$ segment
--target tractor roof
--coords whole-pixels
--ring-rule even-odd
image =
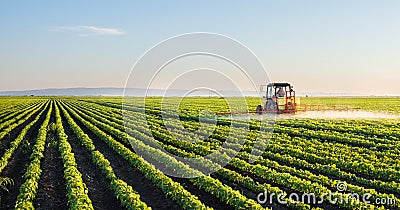
[[[268,86],[283,87],[292,86],[288,83],[269,83]]]

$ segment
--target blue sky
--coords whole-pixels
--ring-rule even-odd
[[[234,38],[252,49],[265,66],[273,81],[291,81],[299,91],[306,92],[343,92],[386,95],[400,94],[400,5],[400,1],[207,1],[41,1],[16,1],[0,1],[0,67],[1,71],[0,90],[14,90],[74,87],[123,87],[132,65],[145,51],[160,41],[179,34],[199,31],[218,33]]]

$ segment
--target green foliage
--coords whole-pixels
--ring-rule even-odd
[[[349,157],[353,158],[353,156],[343,156],[343,154],[351,154],[363,152],[374,156],[378,153],[383,153],[381,149],[386,149],[385,155],[389,158],[379,162],[370,162],[374,165],[381,165],[382,170],[369,170],[370,166],[364,168],[360,165],[351,165],[344,170],[358,170],[357,174],[373,173],[382,179],[392,176],[395,177],[397,172],[392,169],[397,167],[398,161],[396,157],[398,149],[386,139],[372,138],[370,140],[353,134],[345,134],[348,136],[334,137],[334,135],[342,135],[339,133],[334,133],[332,128],[329,132],[316,132],[312,130],[302,130],[298,133],[295,129],[279,126],[278,125],[277,134],[274,134],[272,141],[263,156],[275,154],[275,158],[284,157],[296,157],[300,154],[305,154],[304,158],[307,157],[315,157],[315,154],[321,154],[321,158],[317,160],[329,165],[318,165],[317,169],[329,174],[335,173],[340,175],[339,177],[356,179],[360,184],[370,186],[384,190],[391,189],[396,193],[398,190],[397,183],[378,180],[369,180],[344,171],[335,167],[335,163],[345,157]],[[158,141],[157,143],[161,145],[168,151],[180,156],[193,157],[199,157],[210,152],[211,145],[223,139],[224,133],[222,130],[229,129],[227,126],[217,127],[218,130],[205,142],[209,147],[201,147],[200,144],[188,144],[183,141],[171,137],[166,130],[163,129],[162,122],[156,109],[148,110],[149,115],[146,123],[153,127],[153,133],[149,134],[145,129],[141,130],[141,122],[136,121],[143,117],[136,117],[132,114],[132,122],[136,131],[128,131],[133,126],[123,127],[127,120],[121,118],[116,111],[106,107],[114,107],[113,102],[108,102],[104,104],[100,101],[95,101],[95,104],[102,105],[96,109],[79,106],[79,104],[71,104],[73,108],[80,107],[82,116],[88,115],[87,120],[94,122],[96,119],[122,131],[126,130],[145,143],[152,140],[146,139],[146,135],[154,135]],[[280,170],[273,173],[275,175],[263,176],[259,171],[255,171],[254,175],[276,183],[277,179],[267,179],[270,177],[280,176],[282,170],[287,170],[287,173],[292,174],[293,186],[286,182],[281,182],[281,185],[305,192],[315,190],[323,192],[335,185],[338,182],[329,178],[316,176],[313,173],[294,170],[290,167],[281,167],[277,162],[265,162],[266,160],[260,159],[258,163],[262,163],[261,168],[267,169],[276,167]],[[349,185],[349,189],[353,192],[371,192],[375,197],[382,196],[394,196],[362,188],[355,185]],[[105,130],[107,130],[122,141],[132,140],[129,136],[126,136],[98,122],[96,124]],[[251,152],[251,142],[255,136],[253,131],[257,131],[257,126],[253,125],[251,129],[249,142],[245,143],[244,152]],[[185,128],[190,129],[197,126],[196,121],[190,118],[186,118],[186,124]],[[255,189],[256,185],[252,185],[247,181],[236,179],[236,182],[240,182],[245,186]],[[281,153],[285,153],[288,148],[298,148],[286,156],[277,156]],[[358,205],[363,206],[362,202],[361,204],[343,204],[342,207],[353,209]],[[248,155],[240,153],[239,158],[234,160],[232,164],[241,159],[248,160]],[[353,159],[357,159],[368,162],[367,156],[355,155]],[[304,178],[305,182],[304,189],[296,188],[296,182],[301,183]],[[374,120],[373,125],[388,124],[393,122],[375,122]],[[319,147],[304,153],[301,148],[309,148]],[[366,126],[371,126],[370,121],[355,121],[367,124]],[[393,162],[397,165],[384,165],[388,160]],[[280,140],[285,139],[284,146],[276,141]],[[326,159],[326,158],[337,154],[338,158]],[[352,162],[348,161],[343,161],[343,167]],[[130,111],[135,112],[135,107],[127,107]],[[305,160],[299,159],[294,163],[301,163]],[[309,181],[305,180],[310,180],[315,183],[309,186]],[[393,138],[393,132],[386,135]],[[337,121],[328,121],[336,125]],[[98,111],[100,107],[105,110],[100,112]],[[339,149],[336,153],[331,148]],[[306,160],[313,162],[316,158]],[[374,135],[367,132],[368,137]],[[310,169],[315,164],[309,164]],[[323,153],[328,149],[330,153]],[[382,177],[377,174],[382,172]],[[179,125],[175,128],[179,131]],[[371,209],[372,205],[366,205]],[[290,208],[302,208],[298,206]],[[229,122],[225,124],[221,125],[229,125]],[[283,139],[280,133],[283,133]],[[274,153],[269,151],[273,149]],[[394,121],[392,125],[396,125]],[[342,146],[348,144],[348,146]]]
[[[9,147],[5,152],[1,158],[0,161],[0,174],[8,164],[8,162],[11,157],[24,139],[26,135],[29,130],[39,119],[45,110],[45,108],[35,117],[36,118],[24,127],[15,140],[11,142]],[[45,103],[44,103],[37,106],[36,108],[38,111],[41,107],[48,107],[49,103],[49,102]],[[34,114],[34,112],[33,112],[27,116],[28,118]],[[23,122],[21,119],[20,121],[22,121],[20,124],[24,123]]]
[[[64,176],[66,180],[67,184],[67,195],[70,207],[70,209],[93,209],[92,203],[88,195],[88,190],[85,184],[82,179],[82,175],[77,168],[77,165],[75,160],[74,153],[72,153],[72,149],[68,141],[68,137],[65,133],[62,124],[60,113],[58,106],[55,106],[56,124],[57,137],[59,141],[59,150],[61,154],[62,160],[64,164]]]
[[[72,109],[68,108],[69,112],[80,121],[89,129],[93,131],[98,137],[104,141],[119,154],[127,160],[157,186],[163,190],[167,195],[179,203],[183,209],[210,209],[200,202],[196,196],[192,195],[179,184],[175,182],[170,178],[157,170],[143,159],[132,152],[120,143],[115,140],[81,117]],[[116,175],[112,173],[112,169],[109,164],[99,152],[95,151],[95,148],[92,142],[88,137],[76,124],[71,118],[65,109],[61,107],[72,128],[80,138],[87,149],[92,152],[93,158],[97,165],[99,165],[103,172],[107,174],[107,178],[112,180],[111,186],[118,196],[118,199],[122,200],[122,203],[128,207],[132,205],[133,209],[137,204],[141,208],[146,206],[143,202],[132,202],[131,198],[138,200],[140,196],[136,195],[130,196],[126,193],[133,190],[121,181],[117,181]],[[124,136],[126,135],[120,134]]]
[[[325,106],[344,106],[356,108],[360,108],[364,110],[375,111],[386,112],[400,114],[400,97],[307,97],[309,98],[301,97],[301,103],[310,104],[319,104]]]
[[[45,143],[47,135],[47,126],[50,120],[50,117],[52,110],[53,105],[51,104],[47,113],[45,119],[38,132],[37,138],[30,157],[31,161],[23,177],[25,181],[21,186],[19,190],[20,192],[17,198],[15,209],[33,209],[33,202],[36,196],[38,188],[38,184],[42,171],[40,167],[40,163],[42,158],[44,157],[43,153],[45,148]]]
[[[400,200],[398,196],[400,192],[400,125],[398,121],[342,120],[279,120],[266,149],[255,163],[248,163],[256,138],[268,138],[267,134],[260,134],[259,122],[253,119],[248,130],[240,128],[230,129],[231,121],[227,119],[218,119],[217,126],[207,124],[200,126],[199,115],[204,109],[215,111],[230,111],[225,99],[214,97],[194,97],[182,99],[179,109],[180,122],[168,125],[175,131],[174,136],[165,127],[161,114],[161,98],[156,97],[148,98],[145,108],[134,103],[125,105],[126,111],[124,119],[121,114],[121,98],[92,98],[59,98],[55,99],[41,98],[28,99],[22,98],[6,98],[0,102],[0,140],[27,120],[31,120],[11,142],[0,159],[0,173],[7,166],[10,159],[19,147],[24,152],[31,155],[16,202],[15,209],[33,209],[39,181],[42,172],[41,163],[46,146],[57,147],[61,153],[67,189],[68,203],[71,209],[93,209],[86,185],[83,181],[61,120],[63,114],[67,124],[77,136],[76,140],[90,153],[93,162],[102,172],[115,196],[126,209],[150,209],[149,205],[142,201],[140,195],[130,186],[116,175],[108,160],[96,148],[92,140],[83,130],[88,130],[126,160],[164,193],[166,197],[174,201],[184,209],[211,209],[196,196],[186,189],[186,184],[176,182],[139,156],[128,145],[132,145],[142,153],[151,157],[159,163],[183,176],[192,175],[197,178],[188,179],[188,185],[192,185],[236,209],[264,209],[254,198],[245,196],[244,189],[256,195],[264,190],[276,194],[293,192],[323,194],[335,189],[337,184],[344,182],[347,186],[347,192],[360,194],[369,193],[372,199],[383,197],[395,199],[396,204],[389,206],[382,206],[355,202],[332,204],[331,208],[350,209],[374,209],[382,207],[396,209],[400,208]],[[400,113],[400,98],[317,98],[309,97],[301,99],[302,103],[319,104],[323,106],[344,105],[368,110]],[[46,117],[39,130],[34,144],[26,140],[27,133],[44,113]],[[285,198],[284,208],[295,209],[309,209],[318,207]],[[150,145],[159,145],[168,152],[181,157],[197,158],[191,165],[185,164]],[[206,176],[194,168],[207,167],[218,171],[211,176]],[[12,183],[11,178],[0,178],[0,188],[6,190]],[[248,109],[252,110],[260,101],[256,98],[247,98]],[[232,153],[237,155],[228,164],[228,168],[223,168],[219,165],[222,160],[229,160]],[[166,106],[179,102],[177,98],[170,98],[164,101]],[[219,160],[206,156],[217,151],[222,154]],[[230,133],[231,139],[227,147],[221,148]],[[237,154],[231,149],[241,145],[245,145]],[[50,122],[52,112],[55,116],[55,122]],[[245,136],[244,142],[238,136]]]
[[[0,188],[4,191],[8,192],[8,188],[6,187],[14,185],[14,181],[10,178],[6,177],[0,177]]]

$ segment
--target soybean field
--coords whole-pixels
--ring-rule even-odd
[[[230,118],[216,118],[216,126],[200,129],[199,115],[205,107],[214,112],[230,110],[223,98],[211,97],[192,97],[181,101],[179,112],[179,124],[170,124],[168,129],[164,124],[162,113],[162,97],[151,97],[146,100],[146,106],[122,103],[122,98],[114,97],[0,97],[0,209],[217,209],[400,209],[400,121],[396,119],[277,119],[265,149],[255,162],[249,162],[253,145],[260,134],[260,124],[257,119],[252,119],[248,128],[232,130]],[[170,176],[146,160],[151,158],[168,169],[196,168],[196,164],[218,167],[219,161],[206,156],[220,149],[229,136],[239,136],[246,132],[246,137],[240,150],[226,165],[210,175],[204,175],[194,169],[192,173],[199,176],[191,178]],[[369,111],[384,112],[396,115],[400,113],[400,98],[310,98],[301,101],[331,106],[340,102]],[[165,151],[180,157],[197,158],[193,165],[188,165],[168,156]],[[249,109],[257,106],[257,99],[248,98]],[[189,130],[191,142],[185,140]],[[158,149],[155,144],[160,145],[164,150]],[[141,152],[140,156],[136,151],[137,147]],[[172,136],[170,129],[176,131]]]

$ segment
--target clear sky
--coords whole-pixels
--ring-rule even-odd
[[[184,33],[200,31],[223,34],[238,40],[253,50],[267,69],[273,81],[291,81],[297,90],[304,92],[316,92],[376,94],[400,94],[400,1],[370,1],[366,0],[354,1],[160,1],[49,1],[0,1],[0,91],[49,88],[82,87],[123,87],[132,65],[144,52],[155,44],[167,38]]]

